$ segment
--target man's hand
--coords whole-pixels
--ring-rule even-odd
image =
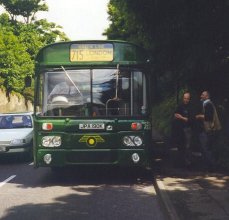
[[[185,122],[189,121],[188,120],[188,118],[187,117],[183,117],[181,114],[177,113],[175,113],[174,116],[176,119],[181,120]]]
[[[203,114],[199,114],[194,117],[198,120],[204,120],[204,115]]]

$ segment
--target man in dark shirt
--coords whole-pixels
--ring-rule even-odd
[[[190,165],[190,158],[191,154],[190,150],[192,133],[191,125],[192,117],[193,119],[192,112],[190,102],[191,96],[189,92],[185,92],[183,95],[183,99],[181,104],[176,108],[174,115],[174,124],[176,125],[172,128],[176,130],[175,133],[175,137],[178,149],[179,157],[179,161],[178,161],[182,166],[186,166]]]

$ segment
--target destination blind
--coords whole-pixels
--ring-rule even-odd
[[[70,50],[70,61],[73,62],[79,62],[106,61],[112,61],[113,59],[113,45],[109,43],[102,44],[98,44],[92,43],[94,44],[72,44]]]

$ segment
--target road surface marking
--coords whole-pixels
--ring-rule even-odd
[[[13,175],[11,176],[2,182],[0,182],[0,187],[1,187],[6,184],[6,183],[10,181],[16,177],[16,175]]]

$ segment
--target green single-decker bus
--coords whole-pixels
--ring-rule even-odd
[[[150,114],[151,110],[150,97],[150,76],[148,56],[144,49],[137,45],[123,41],[99,40],[81,41],[60,42],[48,45],[42,48],[36,57],[35,80],[34,115],[34,167],[48,167],[55,168],[68,166],[89,165],[106,165],[147,167],[151,165],[152,152],[151,125]]]

